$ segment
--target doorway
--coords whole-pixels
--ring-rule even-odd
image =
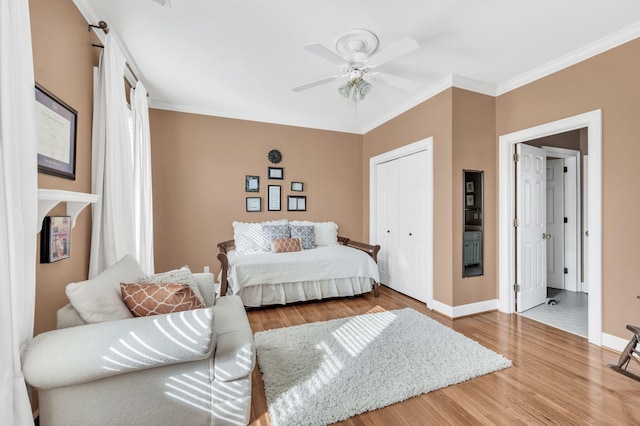
[[[587,128],[588,150],[590,159],[587,178],[590,183],[587,190],[588,204],[586,209],[589,220],[589,251],[585,271],[589,281],[588,320],[588,342],[601,346],[602,337],[602,310],[601,306],[602,292],[601,274],[602,268],[601,227],[601,181],[602,113],[600,109],[590,112],[500,136],[499,141],[499,276],[499,310],[508,313],[515,313],[516,298],[514,290],[516,279],[515,257],[516,251],[515,203],[515,171],[512,165],[516,144],[530,140],[582,128]]]

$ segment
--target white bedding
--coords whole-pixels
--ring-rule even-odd
[[[334,245],[291,253],[260,253],[248,255],[240,255],[234,250],[228,252],[229,269],[228,282],[233,294],[237,294],[241,288],[252,286],[268,284],[277,284],[349,278],[369,278],[379,283],[379,273],[377,264],[367,253],[344,245]]]

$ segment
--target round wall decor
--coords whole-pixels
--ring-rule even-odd
[[[275,164],[279,163],[282,159],[282,155],[280,151],[276,149],[271,149],[268,154],[268,158],[271,163]]]

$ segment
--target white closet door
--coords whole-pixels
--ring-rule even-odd
[[[378,224],[377,232],[381,247],[379,261],[382,283],[396,290],[426,303],[428,299],[428,274],[426,256],[428,256],[427,245],[431,238],[428,234],[427,219],[428,182],[429,176],[427,165],[427,151],[423,151],[377,165],[377,176]]]

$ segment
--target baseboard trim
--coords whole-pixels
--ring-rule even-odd
[[[612,335],[606,333],[602,333],[601,346],[614,350],[621,353],[629,342],[632,336],[632,334],[629,335],[629,339],[625,339]]]
[[[452,307],[434,299],[433,302],[433,310],[434,310],[452,319],[486,312],[496,310],[498,309],[498,300],[496,299],[479,302],[463,305]]]

